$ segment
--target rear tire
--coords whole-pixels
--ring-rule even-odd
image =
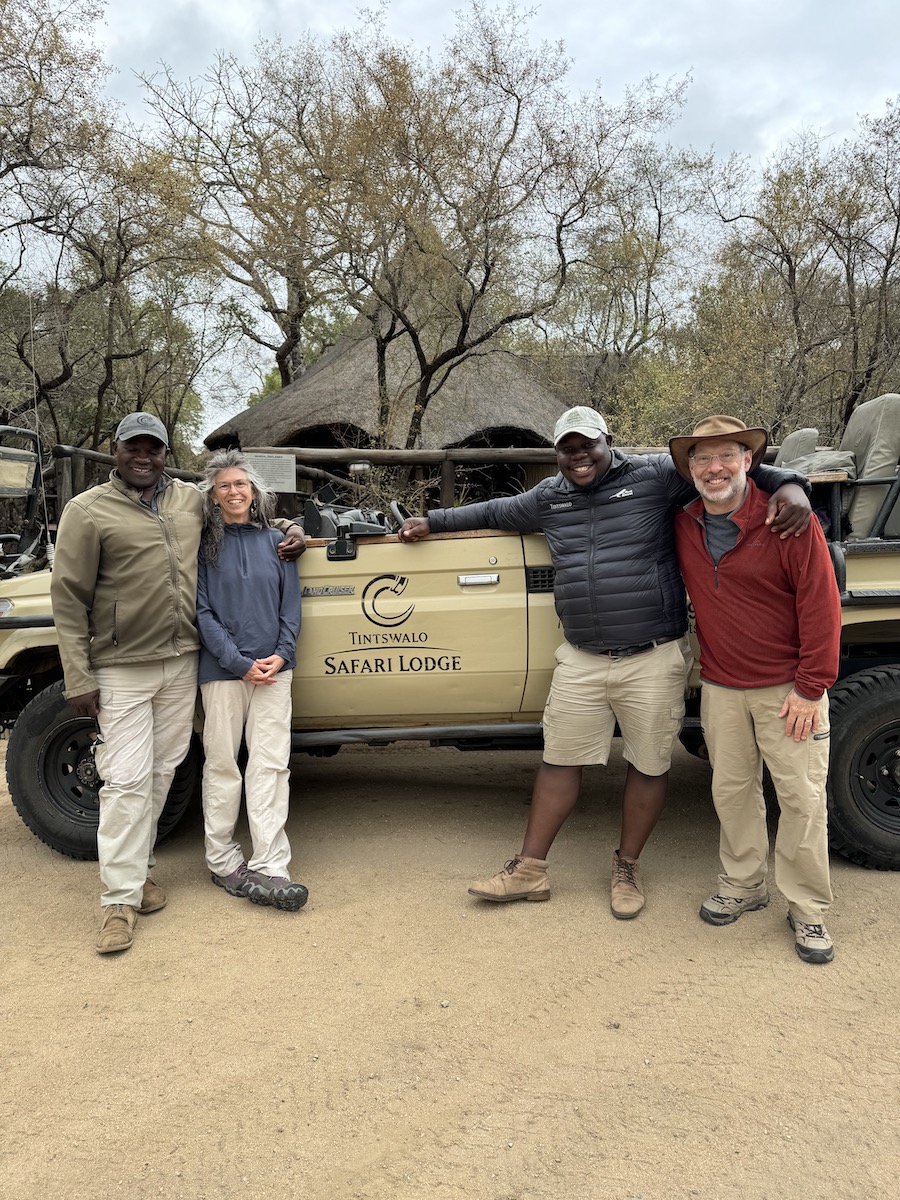
[[[830,694],[831,734],[831,753],[828,786],[829,838],[832,848],[857,864],[873,869],[900,870],[900,667],[883,667],[857,673],[837,682]]]
[[[63,855],[80,860],[96,859],[100,778],[94,762],[93,743],[98,733],[96,720],[78,716],[65,699],[61,680],[38,694],[21,712],[10,735],[6,759],[7,780],[12,801],[23,822],[41,841]],[[199,789],[202,759],[201,741],[194,733],[186,757],[177,770],[158,827],[157,841],[171,834]]]

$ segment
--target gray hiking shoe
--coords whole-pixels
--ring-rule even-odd
[[[797,919],[789,912],[787,916],[787,921],[795,934],[797,955],[804,961],[815,964],[826,963],[832,961],[834,957],[834,948],[832,940],[827,930],[823,924],[811,924],[802,922]]]
[[[255,904],[272,906],[284,911],[296,911],[304,906],[308,898],[308,890],[303,884],[294,882],[286,877],[267,876],[261,872],[248,870],[248,875],[251,881],[251,890],[247,893],[250,900]]]
[[[222,888],[231,895],[238,897],[250,897],[255,885],[255,875],[249,869],[246,862],[242,862],[236,869],[227,875],[221,876],[211,873],[211,879],[214,884]]]
[[[769,903],[769,894],[764,886],[755,892],[741,898],[719,894],[715,894],[704,901],[699,910],[699,916],[707,923],[718,926],[732,923],[745,913],[766,907]]]

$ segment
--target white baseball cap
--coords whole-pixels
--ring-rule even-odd
[[[555,447],[565,437],[572,433],[579,433],[590,438],[595,438],[601,435],[608,435],[609,431],[604,418],[595,410],[586,406],[577,406],[568,410],[557,420],[554,430],[553,442]]]

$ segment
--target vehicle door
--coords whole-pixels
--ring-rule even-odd
[[[299,562],[302,589],[303,617],[294,682],[296,724],[311,727],[339,722],[351,725],[401,724],[406,717],[416,724],[515,714],[521,707],[527,664],[527,613],[521,535],[479,531],[437,535],[417,544],[400,543],[395,535],[358,539],[356,558],[341,561],[327,558],[327,544],[314,541]]]

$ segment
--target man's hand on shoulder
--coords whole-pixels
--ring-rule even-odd
[[[411,542],[422,540],[430,534],[430,524],[427,517],[410,517],[404,523],[399,530],[398,535],[400,541]]]
[[[783,539],[792,536],[800,536],[808,527],[811,516],[811,507],[809,499],[800,484],[783,484],[772,494],[768,502],[766,524],[771,526],[772,531]]]
[[[67,698],[69,704],[79,716],[84,717],[95,718],[99,716],[100,706],[99,700],[100,696],[99,690],[94,691]]]
[[[277,548],[278,555],[282,560],[291,562],[297,560],[306,551],[307,543],[303,529],[298,525],[291,525]]]

